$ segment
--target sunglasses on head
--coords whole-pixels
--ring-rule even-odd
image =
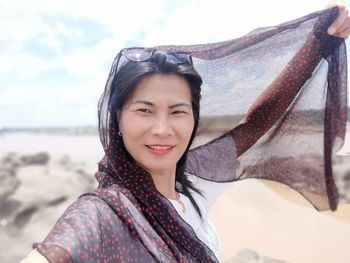
[[[137,62],[144,62],[150,60],[152,57],[157,51],[156,49],[137,47],[135,47],[131,48],[122,49],[121,54],[127,59],[130,61]],[[167,52],[163,54],[167,57],[167,60],[173,63],[178,64],[188,64],[192,65],[193,63],[192,58],[190,54],[185,52]]]

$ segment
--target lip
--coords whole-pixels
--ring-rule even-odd
[[[149,145],[145,145],[148,151],[153,154],[156,155],[165,155],[169,153],[174,147],[173,145],[156,144],[153,144]]]

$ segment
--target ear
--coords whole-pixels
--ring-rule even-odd
[[[121,112],[119,109],[116,113],[118,122],[119,124],[121,117]]]
[[[120,127],[121,113],[120,111],[117,111],[116,114],[118,125],[118,129],[120,132]]]

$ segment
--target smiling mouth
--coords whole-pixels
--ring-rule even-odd
[[[169,150],[174,146],[168,145],[146,145],[147,147],[153,150]]]
[[[150,151],[152,153],[158,155],[166,154],[171,151],[174,146],[168,145],[146,145],[146,146]]]

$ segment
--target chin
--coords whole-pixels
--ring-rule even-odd
[[[141,165],[142,168],[151,173],[154,172],[163,172],[170,173],[175,170],[176,172],[176,163],[172,163],[174,162],[167,164],[168,163],[163,163],[160,165],[161,162],[159,161],[153,164],[149,164],[146,166]]]

